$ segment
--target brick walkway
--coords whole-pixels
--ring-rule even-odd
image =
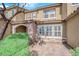
[[[38,44],[37,43],[34,47],[30,47],[31,51],[32,51],[36,54],[34,55],[43,56],[71,56],[71,54],[68,48],[64,46],[61,42],[57,43],[58,42],[47,42],[47,43],[42,45],[42,46]]]

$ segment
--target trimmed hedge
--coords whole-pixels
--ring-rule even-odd
[[[16,33],[8,36],[4,39],[0,41],[0,55],[3,56],[25,56],[30,55],[29,47],[28,43],[29,37],[27,33]]]

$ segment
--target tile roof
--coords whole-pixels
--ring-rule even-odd
[[[67,21],[71,19],[70,18],[74,17],[75,15],[79,14],[79,7],[74,11],[72,12],[74,13],[72,13],[63,20],[63,21]]]

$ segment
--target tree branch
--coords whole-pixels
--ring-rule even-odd
[[[26,3],[21,7],[24,8],[24,6],[28,3]]]
[[[5,5],[6,4],[2,3],[3,7],[3,11],[7,10],[6,9]]]
[[[15,16],[18,14],[23,12],[24,11],[20,11],[16,12],[11,18],[10,16],[10,20]]]

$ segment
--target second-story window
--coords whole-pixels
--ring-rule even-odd
[[[72,6],[79,6],[79,3],[72,3]]]
[[[12,8],[12,17],[14,14],[14,10]]]
[[[36,12],[33,12],[32,14],[32,18],[36,18],[37,16]]]
[[[46,10],[48,11],[44,11],[44,18],[55,18],[55,10]]]
[[[5,15],[9,20],[10,16],[9,12],[5,12]]]

